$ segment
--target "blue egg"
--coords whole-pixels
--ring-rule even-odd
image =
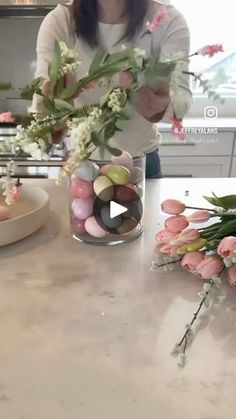
[[[104,205],[101,210],[100,216],[101,214],[101,219],[103,223],[106,227],[110,229],[114,229],[118,228],[121,224],[122,223],[122,219],[121,215],[117,216],[113,218],[110,217],[110,205]]]
[[[78,177],[83,180],[88,181],[93,181],[98,177],[99,173],[99,166],[95,163],[90,161],[86,161],[86,162],[81,163],[74,173],[75,176]]]

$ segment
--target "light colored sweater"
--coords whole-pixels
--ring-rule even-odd
[[[46,79],[48,75],[48,66],[51,60],[54,49],[55,41],[64,41],[70,48],[75,50],[79,53],[82,64],[79,69],[77,75],[80,78],[85,76],[95,54],[95,50],[90,47],[82,40],[77,37],[75,31],[69,7],[58,5],[55,9],[48,14],[43,21],[39,31],[37,43],[37,67],[35,76],[44,76]],[[189,47],[190,41],[189,30],[185,20],[181,14],[174,6],[167,5],[167,16],[160,27],[150,35],[141,36],[145,31],[145,25],[134,41],[125,44],[130,47],[137,47],[146,51],[147,55],[164,55],[172,53],[184,53],[187,57],[189,54]],[[142,116],[137,113],[133,119],[129,122],[126,129],[122,132],[117,134],[113,143],[130,152],[133,156],[145,152],[150,152],[158,147],[158,135],[154,129],[152,124],[145,120]],[[125,24],[116,24],[114,25],[99,23],[99,34],[101,42],[108,52],[114,52],[121,47],[119,41],[124,33],[125,28]],[[183,95],[182,105],[179,116],[183,117],[190,105],[191,101],[191,95],[188,84],[189,84],[188,77],[182,75],[179,80]],[[82,92],[77,101],[77,105],[83,105],[93,103],[104,93],[103,89],[99,88],[95,90]],[[153,18],[163,6],[158,2],[151,1],[149,11],[145,23]],[[39,107],[40,98],[36,96],[33,101],[32,110],[35,113]],[[170,105],[163,119],[167,120],[174,114]],[[187,60],[184,67],[188,68]]]

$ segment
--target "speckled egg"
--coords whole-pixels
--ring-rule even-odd
[[[132,184],[128,184],[124,186],[117,186],[116,188],[115,195],[115,199],[119,202],[125,202],[135,200],[137,196],[138,191],[136,186]]]
[[[112,218],[110,216],[110,205],[104,205],[102,209],[101,210],[101,219],[104,225],[109,229],[114,229],[118,228],[121,224],[122,222],[122,218],[120,215],[116,217]]]
[[[93,213],[93,199],[91,198],[83,199],[81,198],[77,199],[74,199],[72,203],[72,209],[74,216],[80,220],[84,220],[91,216]]]
[[[77,177],[76,177],[72,179],[71,187],[70,191],[72,199],[73,198],[86,198],[84,199],[91,197],[93,194],[93,187],[91,182],[85,181]]]
[[[111,164],[107,164],[103,166],[100,168],[100,175],[105,176],[106,176],[108,171],[113,165]]]
[[[80,220],[76,218],[75,218],[73,222],[73,227],[72,225],[73,231],[76,234],[84,234],[86,232],[85,227],[85,220]]]
[[[91,236],[97,238],[101,238],[105,237],[107,233],[97,222],[94,216],[92,216],[85,221],[85,228],[87,233]]]
[[[108,170],[107,175],[112,182],[117,185],[125,185],[129,183],[131,179],[130,171],[125,167],[123,166],[118,165],[114,165]]]
[[[138,223],[136,219],[134,218],[126,218],[128,219],[124,219],[121,225],[117,228],[117,232],[122,235],[130,234],[136,227]]]
[[[143,181],[145,177],[143,169],[142,169],[139,167],[133,167],[131,170],[131,183],[136,184],[137,184]]]
[[[99,167],[96,163],[88,161],[81,163],[74,173],[75,176],[78,177],[83,180],[88,181],[93,181],[98,177],[99,173]]]
[[[93,186],[95,194],[103,201],[107,202],[112,200],[112,199],[114,195],[114,187],[111,180],[108,177],[104,176],[99,176],[94,182]]]
[[[112,156],[112,161],[114,164],[123,166],[129,169],[133,168],[133,159],[131,155],[126,151],[123,151],[121,155],[119,156]]]
[[[4,206],[0,205],[0,222],[8,220],[10,217],[10,212],[9,208]]]

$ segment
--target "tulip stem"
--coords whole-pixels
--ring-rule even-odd
[[[204,208],[198,207],[186,206],[186,209],[191,209],[203,211],[215,212],[215,210],[213,209]]]

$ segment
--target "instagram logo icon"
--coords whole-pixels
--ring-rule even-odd
[[[207,119],[217,119],[218,115],[218,111],[217,107],[213,106],[207,106],[206,108],[205,106],[204,113],[204,118]]]

